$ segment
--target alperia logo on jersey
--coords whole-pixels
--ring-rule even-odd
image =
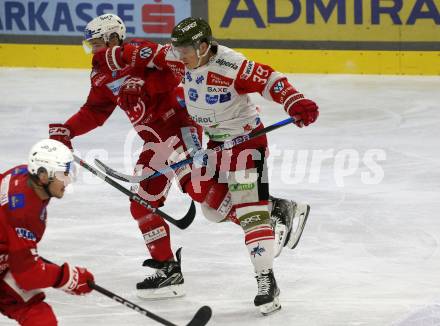
[[[216,63],[221,66],[225,66],[230,68],[234,70],[237,70],[239,68],[238,65],[232,62],[227,61],[221,58],[217,60],[216,59]]]

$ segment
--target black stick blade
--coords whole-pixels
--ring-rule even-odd
[[[177,222],[173,223],[181,229],[185,229],[189,227],[193,221],[195,217],[196,213],[196,207],[194,201],[192,201],[189,209],[185,216],[181,219],[175,221]]]
[[[193,318],[186,326],[202,326],[206,325],[209,321],[212,315],[212,311],[210,307],[208,306],[202,306],[196,313]]]

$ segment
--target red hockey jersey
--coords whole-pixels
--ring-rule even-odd
[[[158,70],[156,69],[127,67],[124,69],[112,72],[108,68],[105,58],[105,51],[94,55],[92,64],[93,68],[91,74],[91,88],[86,102],[77,113],[72,116],[65,124],[70,128],[72,138],[86,133],[103,124],[107,120],[114,110],[117,105],[117,97],[121,86],[126,79],[132,76],[141,78],[145,81],[146,99],[146,104],[145,108],[135,107],[124,111],[134,127],[141,126],[149,126],[156,130],[171,118],[175,121],[184,120],[189,120],[185,107],[183,93],[180,88],[176,88],[180,81],[169,69]],[[134,39],[130,44],[141,45],[146,41]],[[137,131],[143,139],[142,128],[138,128]],[[152,55],[154,51],[146,52],[142,56]]]
[[[26,165],[20,165],[0,175],[0,306],[22,301],[27,301],[36,296],[43,296],[42,292],[31,290],[52,287],[60,279],[61,270],[59,266],[44,262],[37,253],[37,245],[43,236],[45,230],[47,214],[46,208],[50,200],[41,200],[29,183],[29,176]]]

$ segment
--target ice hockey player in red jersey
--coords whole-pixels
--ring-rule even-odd
[[[180,81],[168,70],[126,68],[112,73],[107,66],[103,51],[109,46],[122,44],[126,36],[126,29],[124,23],[117,15],[105,14],[95,18],[88,23],[85,30],[85,43],[95,55],[92,60],[91,87],[86,103],[71,117],[63,124],[50,124],[49,129],[50,138],[59,140],[72,149],[71,139],[83,135],[105,123],[118,105],[122,109],[145,144],[135,168],[135,173],[142,173],[143,168],[148,166],[153,158],[161,163],[174,159],[179,160],[186,157],[184,152],[193,146],[199,146],[193,142],[198,141],[201,131],[190,118],[184,108],[182,89],[176,87]],[[171,248],[169,225],[157,214],[134,201],[130,203],[131,214],[137,222],[148,250],[152,258],[145,261],[143,265],[156,269],[156,273],[150,275],[136,285],[138,296],[145,298],[175,297],[184,295],[183,285],[184,281],[180,265],[180,248],[176,253],[175,258]],[[153,206],[160,207],[165,201],[170,185],[171,176],[162,176],[151,181],[145,180],[131,190],[137,192]],[[127,105],[130,99],[122,94],[129,94],[131,89],[143,86],[144,101]],[[182,185],[188,180],[190,168],[186,167],[177,171],[176,175]],[[146,51],[140,54],[146,57],[150,54]],[[134,38],[133,43],[143,42]]]
[[[44,301],[45,295],[42,289],[50,287],[57,288],[74,295],[83,295],[93,290],[86,283],[94,279],[92,274],[84,268],[74,267],[66,263],[60,266],[47,262],[38,255],[37,244],[42,238],[46,227],[47,207],[52,197],[62,198],[66,187],[71,181],[70,171],[73,165],[73,158],[70,150],[64,145],[58,141],[47,139],[39,142],[33,146],[30,152],[27,165],[20,165],[0,174],[0,312],[4,315],[17,321],[20,325],[33,326],[48,326],[57,325],[57,321],[51,306]]]
[[[160,46],[152,45],[115,47],[107,51],[107,60],[110,68],[115,71],[126,67],[170,69],[182,79],[186,107],[193,120],[202,126],[209,139],[208,148],[213,148],[238,136],[263,128],[257,106],[253,103],[248,94],[257,92],[267,99],[281,104],[288,115],[293,117],[297,126],[302,127],[314,123],[318,116],[318,107],[314,102],[306,98],[290,84],[286,77],[269,66],[246,59],[242,54],[213,42],[211,29],[207,22],[199,18],[187,18],[178,24],[174,29],[171,36],[171,45]],[[268,314],[280,309],[278,288],[273,271],[274,245],[274,234],[270,225],[269,195],[268,184],[262,180],[266,172],[267,138],[263,136],[234,147],[217,155],[217,169],[219,173],[228,172],[227,182],[231,193],[232,202],[236,208],[236,214],[245,233],[245,242],[256,273],[258,292],[254,302],[263,314]],[[296,204],[295,210],[299,215],[303,226],[310,207],[304,204]],[[206,216],[213,216],[217,213],[210,207],[201,205]],[[227,158],[231,163],[227,168],[220,163]],[[148,58],[138,54],[150,48]],[[251,155],[244,156],[244,160],[238,159],[245,150]],[[286,241],[294,248],[295,237]]]
[[[122,68],[117,64],[110,69],[112,51],[127,44],[138,49],[137,55],[147,59],[162,47],[142,39],[135,39],[125,44],[125,26],[120,18],[112,14],[105,14],[92,20],[86,27],[86,43],[94,53],[91,80],[91,88],[87,101],[80,110],[63,124],[51,124],[49,132],[51,138],[62,141],[72,149],[71,139],[84,134],[104,123],[118,105],[126,114],[145,144],[136,166],[135,173],[145,173],[144,169],[151,167],[158,170],[169,164],[182,160],[200,148],[201,128],[189,116],[185,108],[183,89],[177,86],[181,80],[181,76],[174,73],[172,66],[161,69],[129,66]],[[171,250],[170,231],[169,226],[160,216],[132,201],[131,212],[139,227],[152,258],[145,261],[144,266],[155,268],[156,272],[137,284],[137,294],[144,298],[170,297],[183,295],[183,277],[180,266],[180,249],[176,254],[177,262]],[[232,208],[231,195],[226,184],[219,183],[214,179],[197,182],[201,188],[194,189],[190,165],[177,170],[175,174],[182,190],[190,195],[192,199],[203,204],[206,215],[225,220],[235,220],[235,209]],[[278,253],[288,242],[289,228],[295,212],[293,203],[280,199],[274,199],[273,211],[274,227],[280,230]],[[154,179],[142,181],[136,191],[153,205],[158,207],[164,204],[173,174]]]

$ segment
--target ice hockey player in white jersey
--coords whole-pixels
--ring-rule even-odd
[[[251,100],[248,94],[257,92],[267,99],[282,104],[287,114],[294,118],[298,127],[307,126],[316,121],[319,114],[316,103],[306,98],[292,86],[284,75],[276,71],[269,66],[246,59],[242,54],[213,42],[211,29],[208,23],[202,19],[190,17],[185,19],[174,27],[171,37],[171,45],[160,46],[151,42],[151,46],[115,48],[107,52],[107,58],[110,68],[116,69],[125,65],[163,69],[170,69],[180,76],[184,90],[186,107],[193,120],[203,127],[209,138],[208,149],[212,149],[222,143],[238,136],[262,129],[263,125],[258,113],[259,109]],[[268,148],[266,136],[262,136],[237,145],[226,151],[218,152],[210,162],[215,168],[214,177],[227,181],[238,220],[245,233],[245,241],[256,275],[258,291],[253,303],[260,309],[262,314],[267,315],[280,309],[279,296],[280,291],[277,285],[273,271],[274,247],[274,233],[270,225],[269,200],[269,187],[266,176]],[[218,221],[224,219],[215,209],[202,205],[203,214],[211,220]],[[296,213],[304,223],[310,207],[304,204],[297,204]],[[293,247],[297,244],[292,242],[288,246]]]

